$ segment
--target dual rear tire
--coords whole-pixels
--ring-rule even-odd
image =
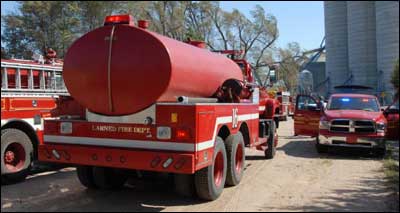
[[[217,137],[214,149],[213,162],[211,165],[198,171],[193,175],[176,174],[174,179],[175,181],[175,189],[180,195],[187,196],[192,196],[196,194],[202,199],[211,201],[217,199],[221,194],[225,186],[225,185],[234,186],[239,184],[243,175],[245,163],[245,149],[244,140],[242,135],[240,132],[230,136],[224,142],[221,137]],[[93,189],[99,188],[102,189],[111,189],[123,187],[127,179],[127,175],[122,170],[109,168],[86,166],[81,166],[77,168],[77,176],[82,185],[88,188]]]
[[[243,175],[245,163],[245,146],[242,134],[240,132],[236,134],[228,136],[225,142],[219,137],[216,138],[216,143],[214,148],[213,163],[209,166],[198,171],[193,175],[175,175],[175,186],[178,193],[184,196],[192,196],[195,194],[202,199],[210,201],[217,199],[221,194],[225,186],[234,186],[239,184]]]
[[[98,189],[96,188],[105,189],[114,189],[121,188],[125,183],[128,178],[127,172],[121,169],[110,168],[100,167],[85,166],[77,167],[77,175],[79,180],[81,184],[90,189]]]

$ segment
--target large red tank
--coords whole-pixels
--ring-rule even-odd
[[[94,112],[109,115],[122,115],[131,114],[142,110],[157,102],[175,101],[178,96],[203,97],[209,97],[213,95],[225,80],[232,78],[242,80],[244,79],[239,66],[225,56],[159,35],[150,31],[126,25],[115,25],[111,46],[110,41],[113,26],[105,26],[89,32],[73,43],[66,55],[63,70],[65,83],[71,95],[81,104]]]

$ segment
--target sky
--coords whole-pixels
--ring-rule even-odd
[[[258,4],[262,6],[267,13],[270,13],[276,17],[278,22],[279,37],[275,45],[278,47],[286,47],[289,42],[298,42],[303,49],[311,49],[318,48],[324,36],[324,16],[323,1],[297,1],[295,2],[287,1],[222,1],[220,3],[221,8],[227,11],[231,11],[235,8],[250,18],[250,11]],[[14,1],[1,1],[1,14],[3,15],[16,10],[17,3]]]

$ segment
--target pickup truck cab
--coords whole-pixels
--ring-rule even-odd
[[[379,103],[375,95],[357,94],[340,93],[331,95],[325,108],[321,102],[310,96],[300,94],[297,98],[294,119],[294,125],[295,135],[306,135],[316,137],[316,147],[318,152],[325,152],[328,146],[333,146],[369,148],[377,155],[383,156],[386,153],[385,136],[387,129],[387,117],[389,113],[381,111]]]

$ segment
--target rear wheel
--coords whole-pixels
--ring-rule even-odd
[[[378,157],[381,158],[383,158],[385,156],[386,152],[386,148],[376,148],[374,149],[373,150],[373,154]]]
[[[180,195],[186,197],[192,197],[195,195],[196,191],[195,185],[194,182],[194,177],[193,175],[181,174],[175,174],[174,177],[175,191]]]
[[[19,182],[24,180],[28,174],[30,170],[32,162],[33,150],[33,146],[27,134],[20,130],[11,128],[9,129],[5,129],[1,131],[1,167],[2,183],[6,184],[11,183]]]
[[[125,183],[127,179],[128,178],[127,173],[120,169],[109,168],[101,167],[93,167],[93,181],[95,185],[96,186],[102,189],[110,189],[121,188]]]
[[[91,166],[79,166],[81,167],[77,167],[77,176],[81,184],[90,189],[97,188],[97,187],[94,182],[93,173],[93,167]]]
[[[276,153],[276,148],[274,143],[275,141],[275,133],[276,129],[275,126],[275,122],[270,122],[269,133],[269,137],[267,143],[268,146],[266,150],[265,151],[265,157],[266,159],[270,159],[274,158],[274,157]]]
[[[245,148],[243,136],[240,131],[238,133],[234,135],[230,135],[225,141],[227,156],[228,163],[227,170],[226,184],[230,186],[234,186],[239,184],[242,178],[244,170],[245,162],[245,151],[244,146]]]
[[[213,163],[209,166],[200,170],[195,173],[195,185],[197,194],[201,199],[208,200],[214,200],[218,198],[222,192],[224,188],[226,178],[227,168],[227,157],[225,148],[223,140],[219,137],[217,137],[215,146],[214,150]]]

